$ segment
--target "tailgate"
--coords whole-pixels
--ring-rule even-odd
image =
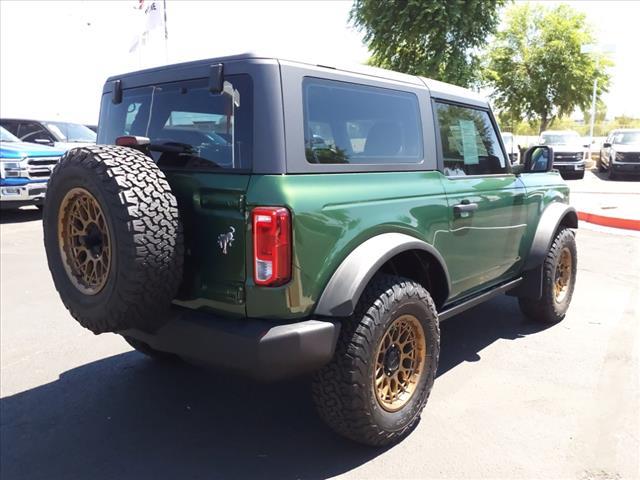
[[[198,309],[202,308],[226,314],[245,316],[244,285],[246,274],[246,233],[244,207],[246,191],[251,175],[210,173],[186,173],[166,171],[167,177],[178,202],[184,229],[185,247],[185,258],[184,279],[179,293],[174,303],[185,307]]]

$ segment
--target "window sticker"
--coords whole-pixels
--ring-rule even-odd
[[[474,121],[468,120],[459,120],[459,124],[462,141],[464,164],[467,165],[475,165],[479,164],[478,147],[476,141],[476,130]]]

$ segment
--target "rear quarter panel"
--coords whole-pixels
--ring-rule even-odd
[[[382,233],[400,232],[433,244],[436,230],[448,229],[449,211],[441,181],[441,173],[434,171],[416,172],[314,174],[277,176],[273,175],[253,176],[247,193],[248,210],[257,205],[285,205],[292,213],[293,237],[293,260],[292,279],[289,284],[276,288],[257,287],[253,282],[253,264],[247,263],[247,315],[251,317],[294,318],[309,315],[334,271],[350,252],[367,239]],[[247,258],[252,258],[252,241],[249,233],[247,245]]]

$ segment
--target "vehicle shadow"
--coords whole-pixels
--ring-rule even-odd
[[[39,209],[35,208],[22,209],[10,210],[0,210],[0,224],[19,223],[29,222],[34,221],[38,221],[42,219],[42,213]]]
[[[53,382],[3,398],[0,402],[0,461],[3,479],[96,479],[231,478],[318,479],[330,477],[352,470],[384,452],[354,444],[335,435],[324,426],[315,414],[306,378],[272,384],[261,384],[232,375],[207,371],[178,362],[164,363],[151,360],[136,352],[128,352],[86,364],[63,373]],[[541,330],[522,320],[513,299],[499,298],[442,324],[441,376],[464,361],[478,361],[481,350],[498,339],[514,339]]]
[[[525,318],[521,313],[515,298],[502,295],[441,323],[441,348],[439,365],[437,377],[443,375],[463,362],[476,362],[481,360],[479,352],[497,340],[514,340],[548,329],[550,325],[535,323]]]
[[[627,181],[632,182],[640,182],[640,175],[631,175],[621,176],[619,175],[613,179],[608,178],[608,171],[599,172],[597,168],[593,168],[591,171],[595,176],[604,181],[623,182]]]

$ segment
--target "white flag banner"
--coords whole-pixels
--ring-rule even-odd
[[[152,30],[158,28],[164,28],[165,22],[164,1],[146,1],[142,0],[140,3],[142,10],[143,8],[146,19],[146,27],[143,35],[148,33]]]
[[[138,0],[136,11],[138,12],[139,32],[133,41],[129,51],[134,52],[147,44],[152,36],[153,31],[158,29],[158,34],[161,34],[165,41],[167,40],[166,13],[165,0]]]

